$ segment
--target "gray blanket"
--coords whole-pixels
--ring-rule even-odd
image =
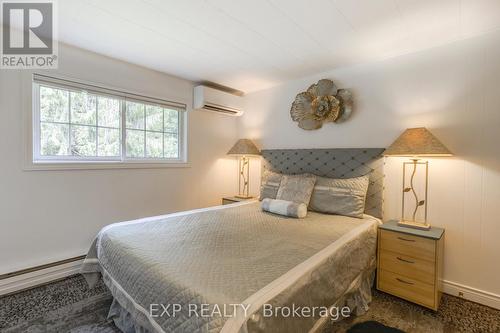
[[[101,230],[90,250],[82,269],[91,284],[100,274],[137,332],[305,332],[318,325],[319,316],[304,318],[283,318],[263,315],[263,306],[274,307],[297,304],[301,306],[332,306],[345,300],[347,293],[355,291],[373,269],[375,253],[377,219],[368,217],[360,219],[309,212],[306,218],[300,220],[262,212],[257,202],[253,202],[169,215],[110,225]]]

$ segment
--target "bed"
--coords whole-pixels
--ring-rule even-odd
[[[334,311],[323,313],[319,309],[348,306],[352,311],[361,312],[366,310],[371,297],[370,291],[375,265],[377,218],[367,214],[361,219],[309,212],[305,219],[294,219],[261,211],[258,200],[213,207],[109,225],[101,230],[91,247],[81,270],[91,285],[101,276],[114,298],[109,314],[123,332],[298,332],[319,331],[333,319]],[[380,195],[375,187],[379,181],[377,171],[381,150],[323,150],[263,151],[264,167],[275,170],[286,169],[291,173],[308,172],[306,165],[314,168],[317,174],[326,163],[316,158],[318,154],[336,158],[328,170],[339,169],[349,163],[348,171],[342,171],[346,177],[352,176],[355,169],[360,174],[370,173],[372,179],[367,209],[374,212],[381,207]],[[298,308],[318,309],[315,313],[292,312]],[[331,166],[336,163],[340,165],[336,168]],[[311,159],[317,162],[303,162]]]

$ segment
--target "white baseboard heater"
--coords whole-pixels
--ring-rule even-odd
[[[51,263],[38,266],[17,271],[0,275],[0,295],[5,295],[20,291],[41,285],[79,273],[82,264],[85,257],[85,255],[75,257]]]

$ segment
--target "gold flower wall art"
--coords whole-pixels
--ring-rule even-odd
[[[308,88],[307,91],[299,93],[292,104],[290,112],[292,120],[298,122],[298,126],[305,130],[313,130],[321,128],[324,122],[334,122],[339,123],[346,120],[352,112],[353,101],[350,91],[343,89],[337,89],[333,81],[326,79],[322,79]]]

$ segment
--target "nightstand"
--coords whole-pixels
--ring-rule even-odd
[[[421,230],[398,226],[396,221],[389,221],[380,226],[378,230],[378,253],[377,276],[377,289],[434,310],[438,310],[441,294],[441,285],[443,261],[444,229],[433,227],[429,230]]]
[[[256,198],[252,197],[248,198],[230,197],[226,197],[222,198],[222,205],[232,204],[233,203],[245,201],[249,200],[253,200]]]

